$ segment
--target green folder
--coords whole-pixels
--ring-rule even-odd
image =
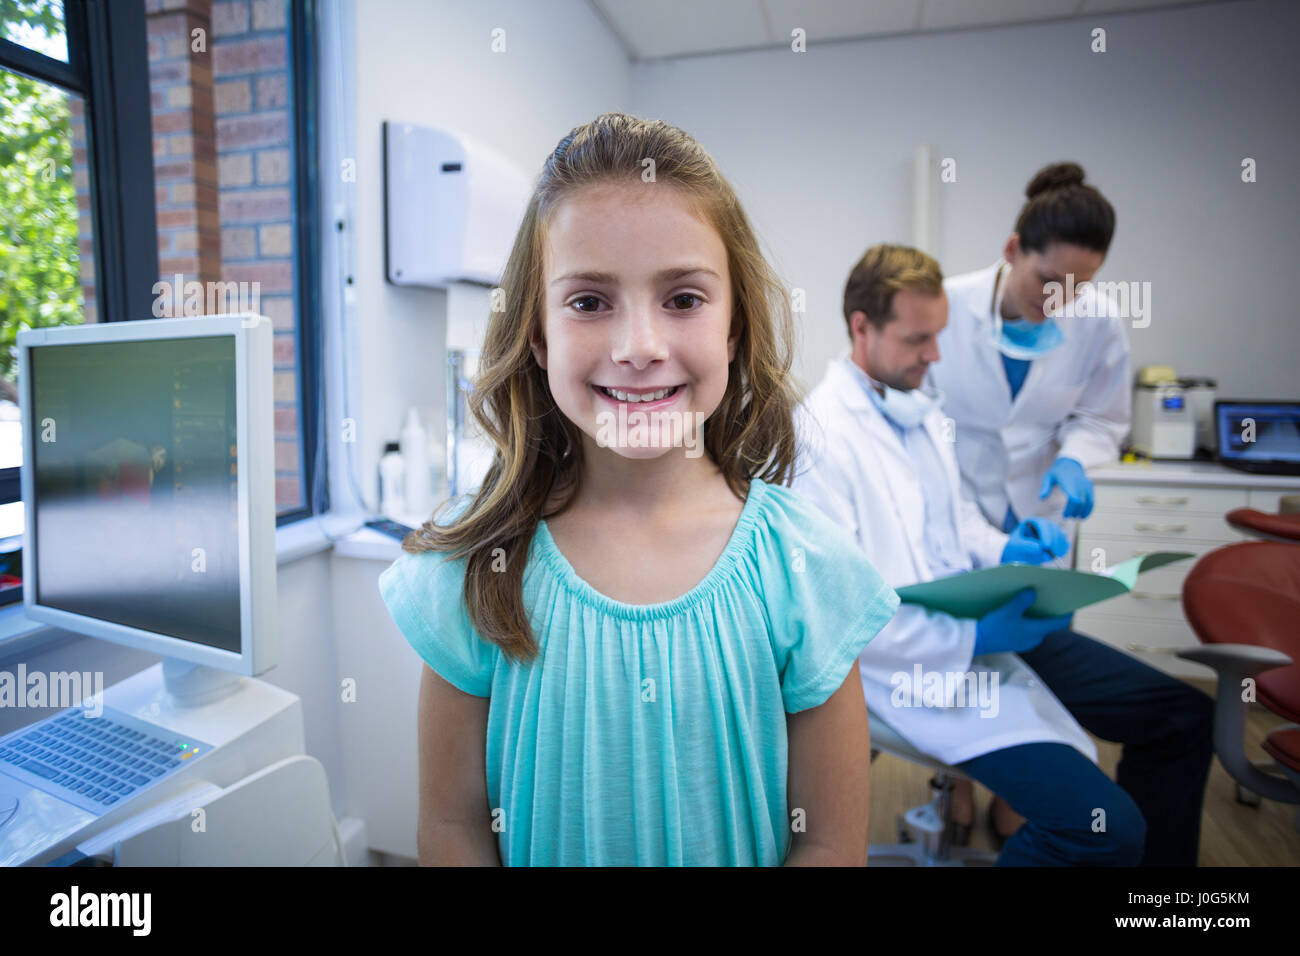
[[[1006,603],[1024,588],[1033,587],[1036,591],[1036,601],[1025,614],[1030,617],[1054,617],[1069,614],[1078,609],[1132,591],[1138,574],[1192,556],[1184,552],[1155,552],[1125,561],[1099,574],[1081,571],[1014,563],[980,569],[897,589],[901,602],[921,605],[960,618],[979,618]]]

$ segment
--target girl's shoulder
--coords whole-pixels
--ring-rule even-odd
[[[855,541],[811,502],[787,486],[763,484],[763,499],[754,537],[757,566],[753,579],[773,624],[769,637],[779,671],[786,712],[792,713],[822,704],[842,683],[863,647],[887,624],[898,607],[898,599]]]
[[[825,535],[853,542],[846,532],[833,522],[817,504],[802,494],[785,485],[771,484],[755,479],[755,485],[760,486],[763,499],[758,514],[762,521],[772,529],[773,533],[803,537],[817,537]]]
[[[431,550],[405,551],[380,575],[380,587],[382,592],[399,589],[421,602],[440,599],[461,590],[468,565],[467,557],[454,557],[447,551]],[[435,509],[431,521],[441,527],[449,526],[466,510],[471,502],[469,495],[447,500]],[[424,526],[412,533],[418,538]]]
[[[815,502],[787,486],[762,483],[762,500],[755,514],[753,546],[760,573],[785,569],[810,569],[819,574],[827,573],[830,566],[845,568],[874,578],[875,570],[852,535],[833,521]]]

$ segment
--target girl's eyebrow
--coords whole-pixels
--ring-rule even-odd
[[[550,284],[554,285],[573,280],[578,280],[598,284],[617,285],[618,278],[613,273],[589,271],[576,271],[568,273],[553,280]],[[711,269],[703,266],[682,266],[665,269],[655,274],[652,278],[657,282],[677,280],[697,273],[706,274],[720,280],[718,273]]]

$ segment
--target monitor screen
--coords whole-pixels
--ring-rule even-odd
[[[41,346],[30,351],[33,552],[38,604],[236,653],[241,651],[237,466],[236,345],[231,334]]]
[[[1220,458],[1242,461],[1272,461],[1300,463],[1300,403],[1285,403],[1245,402],[1235,403],[1219,402],[1217,406],[1219,447]]]

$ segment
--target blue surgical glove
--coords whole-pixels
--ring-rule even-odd
[[[1086,518],[1092,512],[1094,496],[1093,484],[1086,475],[1082,466],[1076,459],[1062,457],[1057,459],[1044,477],[1040,490],[1040,499],[1045,499],[1049,494],[1053,484],[1059,485],[1067,497],[1067,502],[1064,512],[1064,518]]]
[[[1036,590],[1031,587],[1023,590],[1005,604],[977,620],[973,657],[999,652],[1024,652],[1037,647],[1047,634],[1070,627],[1072,615],[1048,618],[1030,618],[1023,615],[1036,601]]]
[[[1015,562],[1030,564],[1040,564],[1053,558],[1063,556],[1069,549],[1069,538],[1058,525],[1048,519],[1030,518],[1021,522],[1013,529],[1001,555],[1000,563],[1005,564]]]

